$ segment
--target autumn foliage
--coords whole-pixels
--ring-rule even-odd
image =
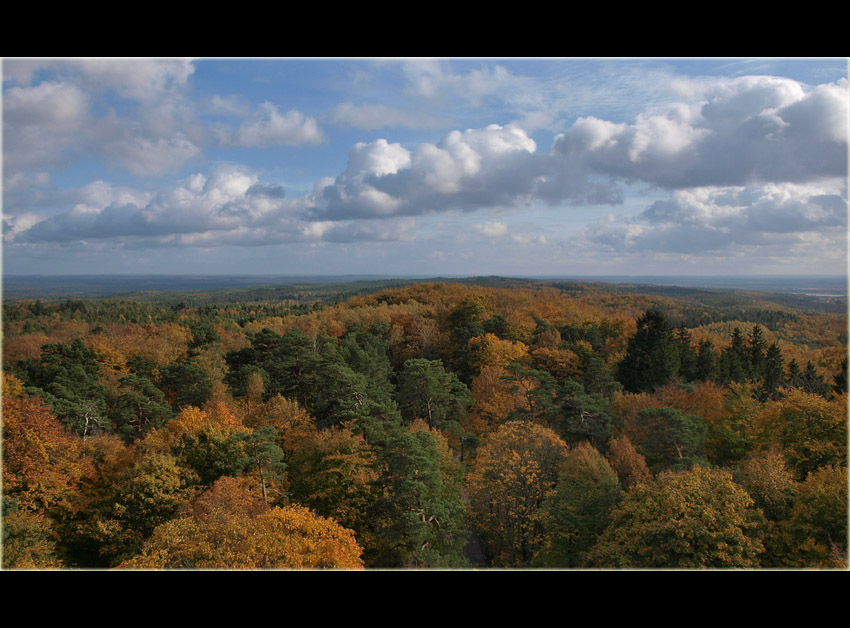
[[[159,569],[758,568],[847,568],[847,313],[794,307],[780,297],[489,278],[451,281],[374,283],[328,288],[316,285],[258,290],[145,295],[130,299],[3,302],[3,569]]]
[[[138,556],[122,563],[119,568],[180,569],[362,569],[361,550],[352,532],[299,506],[276,507],[268,510],[233,479],[223,478],[194,507],[192,516],[171,520],[156,528]]]

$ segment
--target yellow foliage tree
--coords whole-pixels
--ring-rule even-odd
[[[494,565],[519,567],[528,564],[541,544],[542,530],[538,512],[544,500],[557,482],[559,469],[566,457],[568,448],[558,435],[550,429],[527,421],[512,421],[504,424],[487,438],[486,443],[479,448],[466,482],[469,499],[471,520],[481,539],[486,553]]]
[[[511,411],[518,407],[524,406],[526,400],[519,390],[512,390],[512,385],[502,378],[508,373],[502,365],[487,365],[482,367],[480,372],[473,380],[471,384],[473,403],[471,407],[469,423],[472,430],[477,433],[481,434],[491,430],[497,424],[506,418]]]
[[[512,362],[522,362],[528,354],[528,347],[523,342],[504,340],[491,333],[486,334],[472,338],[469,343],[471,348],[477,355],[476,366],[480,368],[488,365],[505,366]]]
[[[830,401],[816,395],[796,389],[787,391],[786,396],[780,400],[768,402],[754,420],[754,440],[761,448],[779,447],[785,452],[787,462],[801,481],[810,473],[826,465],[845,465],[847,458],[847,394]]]

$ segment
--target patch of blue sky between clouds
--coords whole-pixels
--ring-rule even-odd
[[[598,268],[616,274],[703,272],[708,268],[737,273],[821,271],[840,274],[846,271],[847,137],[847,59],[720,59],[13,59],[4,61],[4,272],[165,272],[434,274],[571,274]]]

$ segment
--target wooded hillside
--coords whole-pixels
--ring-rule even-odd
[[[275,288],[159,294],[119,298],[10,301],[3,304],[3,568],[12,568],[620,568],[847,568],[847,313],[792,306],[766,295],[700,290],[627,290],[611,285],[492,279],[290,288],[285,297]]]

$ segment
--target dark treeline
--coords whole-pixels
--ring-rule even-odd
[[[847,566],[846,489],[846,315],[789,308],[735,293],[689,291],[677,298],[588,284],[485,278],[397,285],[313,285],[281,295],[277,287],[247,288],[200,298],[193,293],[148,294],[142,299],[25,300],[3,304],[3,566],[7,568],[197,568],[730,567],[841,568]]]

